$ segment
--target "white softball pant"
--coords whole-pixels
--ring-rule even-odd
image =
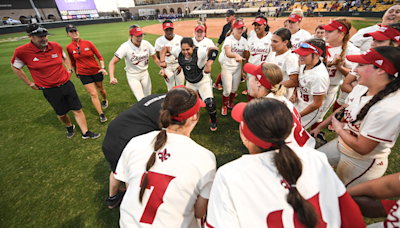
[[[336,100],[338,89],[339,91],[339,85],[330,85],[324,99],[324,103],[322,107],[322,112],[318,120],[318,122],[322,122],[324,117],[331,107],[332,107]]]
[[[186,87],[194,90],[197,92],[199,92],[200,96],[203,101],[208,98],[213,98],[212,80],[210,74],[204,74],[203,72],[203,77],[199,82],[195,83],[191,83],[187,81],[186,82]]]
[[[241,66],[236,66],[234,67],[223,64],[221,67],[221,72],[222,76],[221,77],[223,85],[223,96],[228,97],[231,93],[235,93],[237,90],[241,81]]]
[[[133,74],[127,73],[127,80],[130,87],[133,93],[137,100],[139,102],[142,98],[151,94],[151,82],[149,74],[147,70],[140,73]]]
[[[339,147],[345,149],[338,141],[338,137],[323,146],[317,149],[319,151],[325,153],[328,158],[329,163],[333,166],[337,166],[337,175],[347,188],[360,184],[364,182],[378,178],[383,176],[387,168],[388,164],[388,157],[383,158],[369,159],[364,160],[358,159],[351,157],[340,151]]]
[[[167,86],[168,91],[172,89],[174,86],[183,85],[185,77],[184,79],[183,69],[177,76],[175,72],[179,65],[178,63],[170,64],[170,62],[164,70],[165,73],[169,80],[168,83],[166,80],[165,82]]]

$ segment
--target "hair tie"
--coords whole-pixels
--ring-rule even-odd
[[[294,188],[296,188],[296,184],[291,184],[287,181],[284,179],[283,178],[280,182],[281,184],[284,188],[289,190],[290,191]]]
[[[165,130],[166,132],[167,128],[161,128],[161,130]]]
[[[167,112],[168,110],[171,115],[172,111],[171,108],[166,108]]]
[[[276,146],[281,146],[287,143],[283,140],[279,140],[276,144],[278,145]]]

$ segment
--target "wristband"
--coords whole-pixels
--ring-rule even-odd
[[[104,65],[103,67],[102,65],[101,69],[105,69]]]
[[[71,69],[67,69],[67,71],[73,72],[73,70]]]
[[[33,81],[30,85],[31,89],[35,84]]]

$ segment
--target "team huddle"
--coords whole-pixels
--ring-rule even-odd
[[[205,25],[200,23],[194,29],[194,38],[175,35],[172,20],[165,20],[162,25],[165,34],[157,39],[154,46],[143,38],[143,32],[138,25],[129,26],[129,39],[118,48],[109,64],[110,85],[119,83],[114,73],[117,62],[124,58],[127,81],[138,102],[115,118],[109,125],[103,143],[103,152],[111,167],[108,203],[109,208],[120,206],[120,227],[366,227],[362,215],[369,217],[388,217],[385,221],[368,227],[399,227],[399,201],[374,201],[400,196],[400,184],[399,173],[383,177],[388,165],[388,157],[400,133],[400,106],[395,105],[400,98],[400,48],[400,5],[394,5],[386,11],[380,24],[361,29],[350,39],[351,22],[346,18],[336,18],[326,25],[319,25],[314,36],[301,28],[303,12],[295,10],[280,28],[272,32],[265,17],[257,16],[252,23],[253,29],[248,35],[244,19],[236,18],[232,10],[227,11],[227,22],[217,44],[205,36]],[[66,113],[72,110],[81,129],[83,138],[98,138],[99,134],[88,131],[79,99],[69,78],[72,72],[78,75],[90,94],[102,122],[108,121],[101,109],[107,108],[108,104],[102,82],[106,72],[103,59],[93,44],[79,38],[78,30],[71,24],[66,29],[73,42],[67,48],[71,63],[58,43],[47,41],[47,29],[33,23],[27,30],[32,42],[23,48],[17,48],[11,63],[15,73],[32,89],[41,89],[59,118],[67,127],[67,137],[72,137],[74,126]],[[217,112],[226,117],[230,108],[232,118],[239,123],[240,138],[249,153],[216,169],[216,158],[211,148],[203,148],[189,137],[199,119],[199,111],[204,106],[210,118],[209,125],[211,131],[217,131]],[[148,70],[150,56],[160,69],[159,73],[164,79],[168,92],[164,94],[151,94],[151,82]],[[234,103],[241,80],[246,80],[248,103]],[[221,67],[221,73],[214,84],[211,77],[212,66],[217,57]],[[324,145],[318,143],[324,140],[324,127],[334,131],[338,137]],[[221,110],[214,99],[213,88],[223,90]],[[22,70],[23,65],[29,66],[34,82],[30,82]],[[38,61],[46,61],[47,71],[34,64]],[[102,104],[97,98],[97,89],[102,94]],[[121,182],[126,183],[126,189],[120,189]],[[332,107],[332,115],[324,117]],[[24,55],[24,50],[30,50],[29,55]]]

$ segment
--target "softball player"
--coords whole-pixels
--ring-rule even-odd
[[[307,147],[314,149],[315,147],[315,139],[309,135],[305,128],[301,125],[301,118],[298,111],[290,101],[283,96],[286,95],[286,89],[281,83],[284,77],[282,71],[279,66],[273,63],[262,63],[258,66],[251,64],[246,64],[244,67],[244,71],[253,75],[257,75],[248,79],[251,90],[251,96],[258,98],[263,97],[274,98],[284,103],[292,113],[294,122],[291,133],[285,140],[288,144],[292,146]]]
[[[256,35],[249,38],[247,42],[249,51],[249,56],[248,63],[255,64],[253,65],[258,65],[266,61],[268,56],[270,53],[270,47],[272,34],[269,31],[268,21],[265,17],[261,16],[257,16],[252,24],[254,28]],[[248,99],[249,101],[254,98],[250,95],[251,93],[251,88],[249,85],[249,79],[254,76],[248,73],[246,82],[248,94]]]
[[[156,55],[154,48],[149,42],[143,39],[143,33],[141,29],[138,25],[131,25],[129,29],[130,39],[121,45],[118,50],[114,53],[114,57],[109,64],[110,80],[110,84],[114,85],[119,82],[114,75],[115,65],[123,58],[125,58],[125,69],[127,78],[129,85],[137,100],[139,102],[142,98],[151,94],[151,82],[149,74],[147,70],[149,62],[149,56],[151,56],[155,63],[160,67],[160,62]]]
[[[195,28],[195,37],[192,38],[193,40],[194,45],[199,48],[204,48],[215,47],[215,46],[212,40],[206,37],[205,36],[205,29],[204,25],[197,25]]]
[[[272,51],[267,60],[267,62],[271,62],[274,63],[280,67],[283,73],[283,80],[281,84],[288,88],[285,95],[286,98],[289,99],[293,96],[294,90],[299,84],[298,80],[299,68],[298,62],[298,58],[296,54],[292,53],[291,48],[291,34],[289,29],[285,28],[280,28],[273,33],[271,40],[271,49]]]
[[[350,20],[343,18],[339,18],[334,20],[333,20],[327,25],[322,26],[322,29],[326,30],[325,41],[330,44],[327,47],[327,70],[328,68],[330,82],[328,90],[324,100],[324,104],[322,112],[314,127],[318,124],[322,122],[325,115],[334,104],[335,103],[338,91],[343,81],[343,78],[350,73],[351,69],[355,67],[357,63],[353,63],[345,59],[345,55],[353,55],[360,54],[359,49],[349,42],[350,34],[350,30],[352,26]],[[348,94],[340,91],[340,100],[344,101]],[[341,107],[337,103],[335,106],[336,108]]]
[[[338,110],[330,116],[314,130],[311,133],[315,135],[324,127],[331,123],[339,137],[318,149],[326,154],[331,165],[337,166],[337,174],[344,184],[348,187],[354,186],[363,182],[380,177],[384,174],[388,165],[388,156],[395,143],[400,131],[400,108],[397,104],[400,97],[400,80],[398,76],[400,69],[400,49],[386,46],[371,49],[362,55],[349,55],[345,57],[350,61],[359,63],[355,70],[358,76],[358,84],[348,96],[344,106],[344,123],[340,122],[335,118],[332,117]]]
[[[359,209],[335,174],[327,161],[325,156],[310,148],[303,148],[287,145],[284,140],[290,133],[293,125],[293,117],[286,105],[276,99],[266,98],[259,98],[247,103],[239,103],[232,109],[232,116],[240,125],[240,137],[250,153],[219,168],[212,187],[208,205],[207,222],[208,227],[319,227],[318,223],[321,227],[361,227],[365,226]]]
[[[217,131],[217,119],[216,104],[213,97],[212,85],[212,80],[210,75],[211,71],[211,67],[218,54],[218,47],[201,48],[195,47],[192,38],[188,37],[184,37],[181,42],[181,46],[164,47],[159,55],[163,61],[167,53],[169,53],[178,58],[179,65],[182,67],[186,81],[186,87],[190,88],[198,92],[206,104],[206,108],[210,117],[210,131]]]
[[[295,9],[289,16],[287,20],[286,21],[289,29],[291,33],[291,38],[292,48],[290,49],[294,50],[299,47],[300,44],[304,41],[311,38],[311,34],[307,31],[300,28],[302,20],[303,20],[303,12],[299,9],[300,10]]]
[[[183,87],[171,89],[165,97],[160,114],[161,131],[155,131],[133,138],[125,148],[118,162],[115,178],[130,184],[120,207],[120,227],[200,227],[200,220],[206,213],[209,195],[216,170],[216,161],[213,153],[199,145],[190,138],[190,133],[198,122],[200,106],[205,108],[205,104],[194,90]]]
[[[356,34],[351,37],[350,42],[352,42],[355,46],[359,48],[362,53],[366,52],[371,46],[371,42],[374,40],[370,37],[364,37],[364,34],[372,32],[374,32],[380,28],[382,26],[387,26],[392,23],[398,23],[400,20],[400,5],[397,4],[390,7],[385,13],[382,18],[382,23],[367,27],[359,30]]]
[[[241,68],[241,64],[244,59],[243,56],[245,51],[248,51],[248,47],[246,39],[241,36],[243,31],[243,27],[245,26],[244,22],[240,17],[233,22],[232,29],[227,35],[229,35],[225,40],[223,45],[221,54],[223,59],[223,62],[221,66],[221,70],[223,87],[223,98],[222,96],[223,104],[221,114],[223,115],[227,115],[228,101],[229,99],[229,108],[233,108],[235,95],[241,81],[241,75],[245,75]]]
[[[176,57],[172,56],[168,53],[167,54],[165,61],[167,65],[164,71],[166,76],[164,76],[168,91],[175,86],[184,84],[184,77],[183,73],[179,67],[178,60]],[[172,47],[174,45],[179,46],[182,39],[182,36],[174,34],[174,26],[172,21],[166,20],[162,24],[165,35],[158,38],[155,43],[155,49],[157,53],[157,57],[160,58],[160,51],[164,46],[168,46]]]

